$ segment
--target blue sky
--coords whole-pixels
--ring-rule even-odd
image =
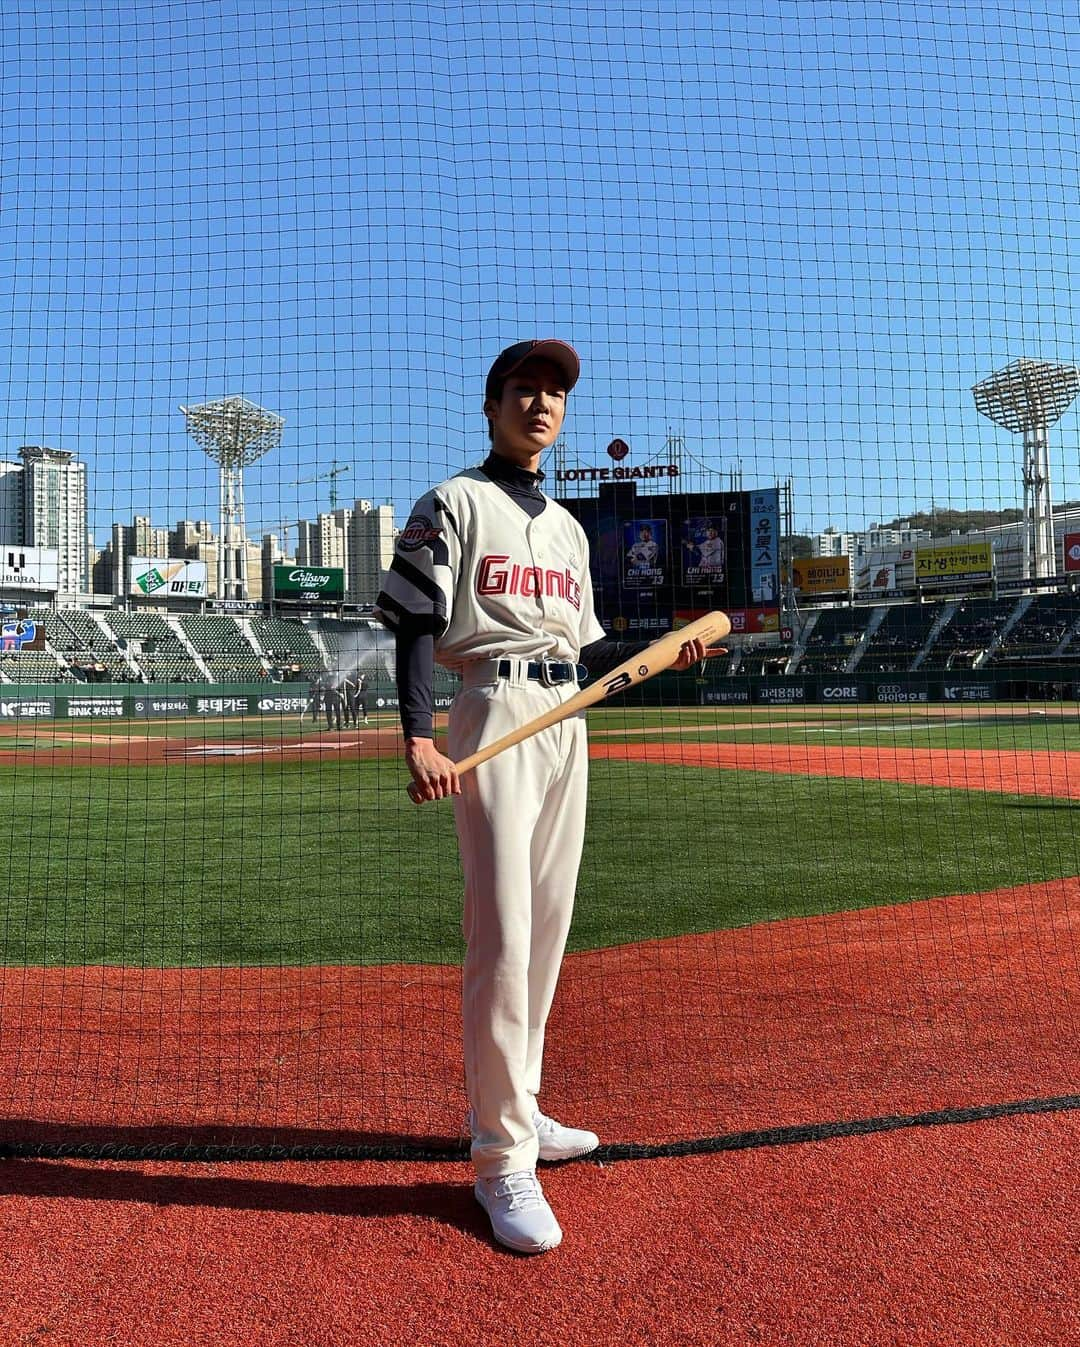
[[[177,405],[238,392],[286,417],[282,448],[247,474],[248,520],[265,527],[328,507],[327,483],[293,484],[346,462],[339,493],[407,506],[431,482],[483,456],[480,387],[500,346],[527,335],[563,335],[581,350],[585,367],[566,432],[574,462],[599,464],[613,435],[629,440],[635,463],[660,457],[670,429],[702,464],[723,473],[739,462],[747,487],[793,476],[797,527],[858,527],[924,506],[1012,506],[1019,500],[1019,442],[975,413],[970,385],[1018,356],[1079,359],[1075,317],[1078,141],[1071,13],[1063,3],[756,3],[746,0],[528,4],[136,3],[36,1],[0,17],[0,283],[10,320],[0,368],[0,456],[33,442],[74,450],[90,464],[93,529],[101,542],[110,522],[150,511],[156,523],[216,515],[215,473],[186,432]],[[1056,497],[1080,497],[1080,412],[1071,409],[1052,434]]]

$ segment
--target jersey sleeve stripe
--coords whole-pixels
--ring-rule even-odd
[[[437,610],[445,607],[445,596],[442,590],[434,580],[399,554],[392,559],[387,579],[389,583],[391,573],[400,577],[431,602]]]
[[[409,610],[384,591],[379,594],[374,610],[374,616],[395,634],[408,632],[413,635],[431,635],[437,638],[443,634],[447,625],[444,617],[430,612],[416,613]]]
[[[433,500],[434,507],[444,516],[449,525],[453,528],[454,532],[460,540],[461,536],[460,528],[456,519],[450,507],[443,501],[439,497],[435,496]]]

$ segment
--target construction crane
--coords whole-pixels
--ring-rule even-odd
[[[303,485],[323,481],[330,481],[329,498],[331,511],[337,508],[337,500],[336,477],[351,471],[350,464],[340,464],[336,461],[331,461],[331,467],[327,472],[305,479],[294,480],[290,485]]]

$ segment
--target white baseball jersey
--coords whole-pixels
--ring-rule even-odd
[[[706,538],[698,545],[700,564],[704,569],[722,569],[724,565],[725,544],[720,537],[712,539]]]
[[[531,519],[496,482],[473,468],[442,483],[420,499],[400,536],[376,606],[376,614],[392,631],[407,621],[433,633],[437,662],[458,673],[471,661],[506,655],[576,661],[582,647],[605,636],[595,616],[586,537],[576,519],[549,497],[542,513]]]

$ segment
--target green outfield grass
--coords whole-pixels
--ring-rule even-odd
[[[599,742],[635,743],[683,738],[690,742],[776,743],[1028,751],[1080,751],[1080,708],[1058,704],[980,707],[978,716],[971,715],[974,708],[939,705],[920,707],[879,707],[868,705],[844,709],[825,706],[730,708],[702,707],[658,708],[616,707],[589,711],[589,723]],[[61,747],[70,744],[72,735],[104,741],[117,736],[215,744],[272,742],[300,737],[311,741],[326,733],[325,721],[287,715],[234,718],[193,717],[147,721],[51,722],[37,727],[40,738],[21,737],[16,741],[23,750],[46,746],[51,740]],[[397,712],[385,711],[371,716],[371,726],[339,732],[348,740],[367,737],[373,729],[397,729]],[[15,738],[0,736],[0,747],[14,747]]]
[[[0,867],[0,959],[7,963],[170,965],[457,962],[463,952],[459,931],[460,879],[450,806],[413,807],[405,798],[403,770],[397,760],[297,763],[250,759],[158,768],[0,768],[0,805],[6,848]],[[862,781],[594,762],[590,824],[571,946],[579,949],[1053,878],[1080,873],[1079,805],[1063,801]]]

